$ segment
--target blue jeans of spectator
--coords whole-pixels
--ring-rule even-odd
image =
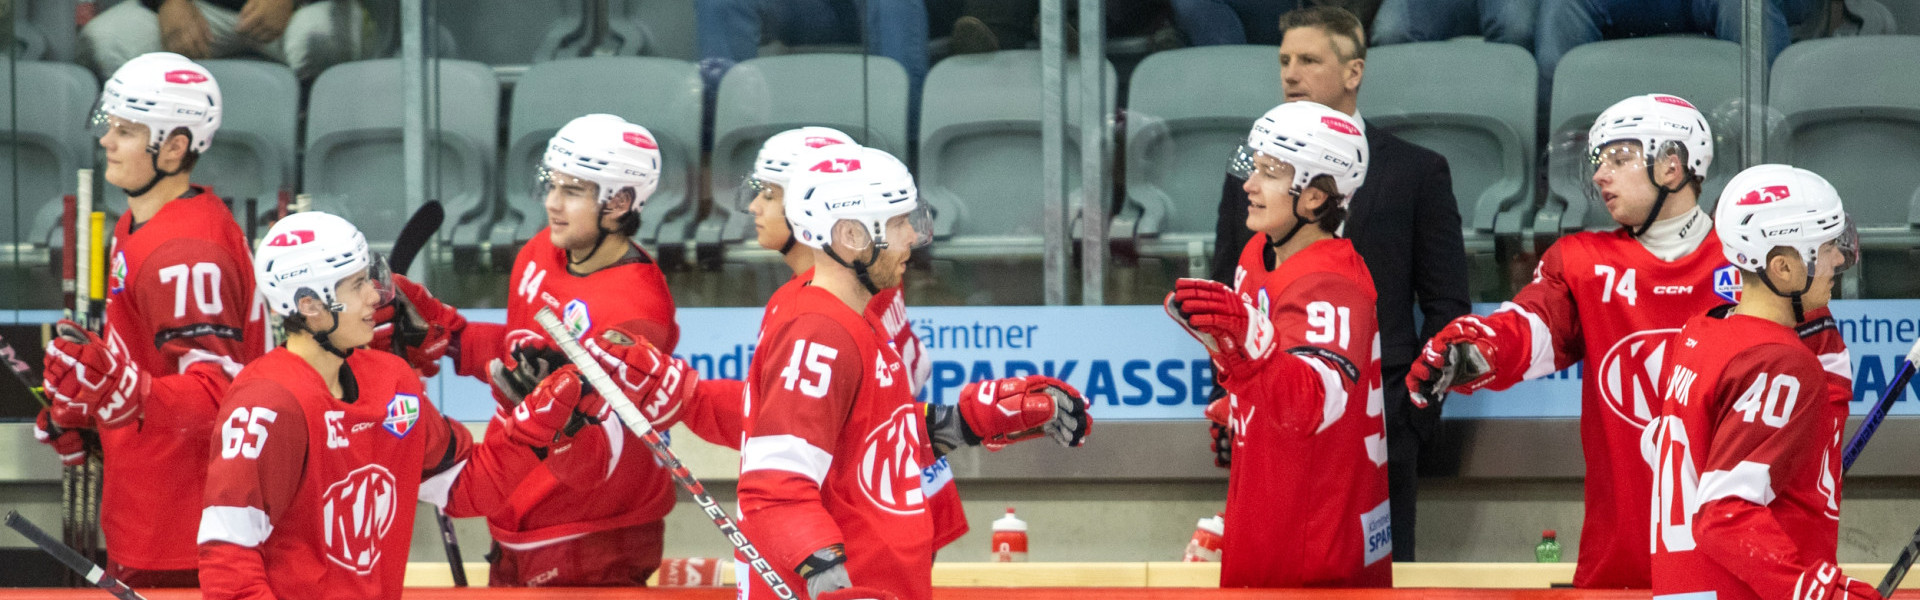
[[[1533,50],[1537,0],[1384,0],[1369,30],[1372,46],[1413,42],[1438,41],[1460,36],[1479,35],[1490,41],[1517,45],[1529,51]]]
[[[1729,41],[1740,42],[1742,29],[1742,2],[1738,0],[1542,0],[1536,30],[1535,54],[1539,65],[1543,110],[1547,106],[1554,69],[1567,52],[1581,44],[1610,39],[1680,33],[1704,33]],[[1806,0],[1771,0],[1765,3],[1764,31],[1768,65],[1787,46],[1790,33],[1781,9],[1783,3],[1804,15]],[[1647,69],[1657,69],[1660,65],[1647,65]]]
[[[1281,15],[1300,6],[1298,0],[1170,0],[1176,27],[1185,35],[1192,46],[1240,44],[1280,45],[1282,36],[1277,26]]]
[[[929,69],[927,12],[923,0],[696,0],[698,45],[707,69],[709,90],[716,88],[720,77],[731,64],[756,57],[765,25],[773,38],[790,45],[819,44],[864,44],[868,53],[895,59],[905,68],[914,100]]]

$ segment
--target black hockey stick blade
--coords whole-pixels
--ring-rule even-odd
[[[5,524],[33,542],[38,547],[75,572],[80,574],[90,583],[123,600],[145,600],[142,596],[126,585],[105,572],[102,568],[85,558],[75,550],[53,539],[40,529],[14,511],[9,511],[5,517]]]
[[[458,543],[450,517],[442,510],[436,508],[435,512],[442,539],[443,545],[451,571],[452,577],[455,587],[468,587],[468,581]]]
[[[405,274],[418,254],[439,230],[445,218],[444,208],[438,200],[429,200],[415,211],[403,227],[392,249],[389,264],[394,274]]]
[[[1885,576],[1877,589],[1882,598],[1891,598],[1893,593],[1915,561],[1916,557],[1920,557],[1920,529],[1917,529],[1913,536]]]
[[[1915,373],[1915,364],[1911,355],[1896,375],[1891,385],[1882,395],[1843,450],[1843,476],[1848,472],[1890,411],[1893,403],[1898,399]]]

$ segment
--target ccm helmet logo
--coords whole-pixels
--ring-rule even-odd
[[[1693,286],[1658,286],[1653,288],[1653,293],[1657,295],[1678,295],[1691,294],[1693,290]]]
[[[1736,204],[1743,206],[1766,204],[1790,198],[1791,194],[1788,186],[1782,185],[1766,186],[1747,192]]]
[[[267,245],[271,247],[290,247],[313,242],[315,237],[314,232],[310,230],[296,230],[277,235],[268,241]]]
[[[654,150],[658,149],[657,143],[651,138],[643,133],[635,132],[626,132],[623,136],[624,141],[631,145],[645,149]]]
[[[169,82],[179,84],[194,84],[209,81],[209,79],[206,75],[196,71],[183,69],[168,72],[164,75],[164,79]]]
[[[1355,125],[1348,121],[1337,117],[1325,116],[1321,120],[1329,129],[1346,134],[1355,136],[1362,135],[1360,131]]]
[[[1790,235],[1799,233],[1801,229],[1799,226],[1786,227],[1775,229],[1762,229],[1761,233],[1765,237],[1776,237]]]
[[[839,145],[843,143],[839,140],[827,137],[813,136],[809,136],[804,139],[803,144],[810,148],[820,148],[835,145]]]
[[[827,173],[845,173],[861,170],[861,162],[857,159],[847,159],[837,158],[822,161],[810,168],[809,171]]]

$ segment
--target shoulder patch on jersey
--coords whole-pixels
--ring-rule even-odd
[[[565,306],[562,321],[568,332],[575,339],[581,339],[591,328],[591,319],[588,313],[588,306],[583,300],[575,299],[570,301]]]
[[[128,270],[125,251],[116,251],[113,259],[108,281],[109,291],[112,295],[117,295],[123,292],[125,288],[125,281]]]
[[[387,405],[386,416],[383,422],[383,427],[397,437],[404,438],[413,428],[419,417],[420,401],[418,396],[409,394],[397,394]]]
[[[1740,301],[1743,282],[1741,273],[1734,265],[1727,265],[1714,270],[1712,282],[1715,293],[1725,300],[1736,304]]]

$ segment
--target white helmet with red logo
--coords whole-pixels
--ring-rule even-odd
[[[1255,156],[1264,154],[1288,164],[1295,170],[1290,190],[1297,195],[1319,176],[1332,177],[1342,198],[1340,206],[1345,207],[1357,189],[1364,183],[1368,164],[1368,145],[1362,128],[1348,115],[1311,101],[1295,101],[1276,106],[1255,122],[1247,138],[1230,164],[1230,171],[1243,178],[1252,174]]]
[[[657,188],[661,174],[661,155],[656,137],[646,128],[610,114],[589,114],[575,119],[559,130],[550,141],[543,158],[539,180],[543,185],[551,181],[550,173],[556,172],[593,182],[598,186],[598,202],[604,205],[621,189],[631,188],[635,191],[631,210],[638,210]]]
[[[1650,94],[1626,98],[1603,111],[1588,132],[1588,151],[1595,156],[1606,145],[1621,141],[1635,141],[1640,143],[1642,151],[1648,162],[1671,144],[1686,149],[1686,167],[1693,176],[1704,179],[1713,158],[1713,139],[1711,130],[1701,112],[1685,99],[1669,94]]]
[[[190,151],[197,153],[206,152],[221,122],[222,104],[220,87],[207,69],[181,55],[168,52],[153,52],[136,57],[119,68],[105,84],[91,120],[94,125],[103,125],[109,116],[141,124],[149,127],[149,150],[156,153],[163,139],[177,129],[185,128],[190,136]]]
[[[283,317],[298,315],[298,298],[315,297],[335,312],[343,310],[334,290],[341,280],[381,263],[369,250],[365,237],[355,226],[338,216],[321,212],[305,212],[287,215],[272,226],[254,255],[255,282],[270,311]],[[375,279],[383,279],[380,273],[373,273]]]
[[[1836,270],[1844,270],[1858,260],[1858,244],[1854,227],[1835,188],[1822,177],[1808,170],[1779,164],[1763,164],[1749,168],[1734,176],[1722,193],[1716,208],[1715,225],[1726,259],[1738,268],[1752,273],[1763,269],[1769,251],[1779,247],[1793,248],[1810,266],[1816,263],[1818,248],[1836,239],[1844,261]]]
[[[886,246],[887,223],[896,216],[909,215],[916,237],[906,242],[915,247],[930,241],[931,229],[927,209],[919,202],[913,176],[902,162],[884,151],[851,144],[833,144],[810,150],[797,158],[784,200],[784,212],[799,242],[813,248],[821,248],[833,243],[836,236],[858,236],[847,240],[856,249]]]
[[[834,128],[815,126],[808,126],[782,132],[771,137],[762,146],[757,155],[754,167],[753,177],[760,182],[786,186],[793,174],[793,163],[806,151],[831,145],[846,144],[858,145],[849,135]]]

